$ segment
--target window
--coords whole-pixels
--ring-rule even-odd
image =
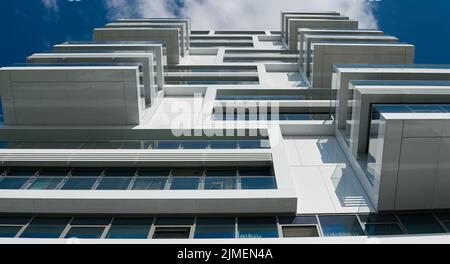
[[[64,178],[56,177],[58,178],[50,177],[37,177],[31,184],[28,188],[28,189],[37,190],[51,190],[56,188],[63,179]]]
[[[276,185],[275,178],[273,177],[242,177],[241,180],[241,189],[276,189]]]
[[[0,189],[19,189],[23,187],[29,180],[32,177],[36,174],[36,170],[32,169],[10,169],[6,174],[5,176],[0,176]]]
[[[398,216],[406,230],[408,234],[417,234],[436,233],[440,233],[445,232],[433,216],[432,214],[398,214]]]
[[[238,226],[239,238],[273,238],[278,237],[277,223],[275,217],[263,217],[259,218],[238,218]]]
[[[339,216],[319,216],[319,218],[324,236],[363,236],[364,233],[356,216],[352,215],[343,215]]]
[[[64,190],[91,190],[96,182],[97,182],[98,178],[103,171],[103,169],[87,168],[79,168],[74,170],[73,170],[71,175],[65,182],[61,189]]]
[[[436,215],[437,217],[445,227],[447,230],[445,231],[449,232],[450,230],[450,213],[437,213]]]
[[[190,235],[190,227],[156,227],[152,238],[155,239],[188,239]]]
[[[231,238],[235,238],[236,228],[235,222],[235,218],[198,218],[196,224],[196,228],[194,238],[203,239],[215,238],[220,239]]]
[[[194,223],[194,218],[157,218],[155,221],[155,229],[152,238],[157,239],[186,239],[190,237],[191,230]]]
[[[319,234],[316,226],[284,226],[282,227],[283,237],[287,238],[292,237],[319,237]]]
[[[132,178],[135,174],[137,169],[127,168],[122,169],[118,168],[120,169],[108,169],[105,174],[101,179],[96,189],[99,190],[126,190],[130,184]]]
[[[170,188],[172,190],[195,190],[199,188],[200,178],[203,174],[203,170],[201,169],[189,169],[177,168],[172,170],[172,176]]]
[[[398,223],[398,221],[395,215],[388,214],[384,214],[376,215],[372,214],[370,215],[360,215],[361,222],[364,224],[367,235],[372,236],[395,235],[403,234],[403,233]]]
[[[34,218],[25,231],[21,235],[20,237],[25,238],[59,238],[62,232],[71,219],[69,218],[52,218],[38,217]]]
[[[30,218],[24,217],[0,217],[0,237],[7,238],[12,238],[16,236],[17,234],[23,227],[25,225],[29,222]]]
[[[153,218],[115,218],[107,235],[106,238],[115,239],[147,239],[150,231],[150,228],[153,222]]]
[[[236,178],[234,177],[206,177],[205,180],[204,189],[207,190],[225,190],[236,189]]]
[[[111,219],[109,218],[94,218],[88,217],[90,218],[74,218],[71,223],[70,229],[65,236],[65,238],[70,238],[91,239],[97,239],[101,238],[104,231],[106,227],[110,223]]]

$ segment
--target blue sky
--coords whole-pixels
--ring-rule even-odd
[[[45,6],[41,0],[9,0],[0,2],[0,16],[3,20],[1,24],[2,35],[6,36],[0,43],[0,65],[4,66],[17,62],[24,62],[26,56],[36,52],[50,49],[51,45],[68,40],[90,40],[93,28],[102,26],[116,16],[142,16],[142,14],[180,14],[185,1],[195,2],[197,9],[190,8],[188,13],[193,15],[193,23],[206,27],[210,23],[227,27],[230,18],[213,16],[217,20],[211,21],[203,18],[199,6],[202,2],[198,0],[149,0],[138,7],[134,6],[115,5],[112,11],[111,3],[132,3],[144,0],[84,0],[80,1],[56,0],[44,0],[51,4],[57,2],[57,6]],[[446,0],[383,0],[375,4],[371,4],[373,13],[380,29],[384,30],[387,34],[399,37],[401,41],[416,44],[416,63],[433,63],[450,64],[450,1]],[[342,5],[353,12],[355,7]],[[331,0],[321,0],[324,4],[331,3]],[[146,13],[139,9],[154,9]],[[248,3],[243,8],[253,8]],[[279,16],[278,12],[274,11],[272,16]],[[223,1],[217,0],[210,0],[216,3]],[[340,0],[341,2],[358,0]],[[157,5],[163,3],[161,9]],[[240,8],[236,4],[232,8]],[[329,10],[330,5],[323,8]],[[364,13],[359,12],[364,19]],[[255,2],[248,0],[250,4]],[[171,2],[169,6],[166,2]],[[317,5],[313,7],[317,9]]]

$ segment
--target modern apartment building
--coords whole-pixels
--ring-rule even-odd
[[[92,41],[73,41],[55,45],[54,50],[30,55],[26,63],[0,68],[1,125],[0,132],[0,243],[174,243],[228,243],[417,242],[450,242],[450,65],[414,65],[415,47],[379,30],[358,28],[358,22],[336,12],[289,12],[281,12],[281,30],[236,31],[200,30],[191,29],[190,19],[123,19],[94,30]]]

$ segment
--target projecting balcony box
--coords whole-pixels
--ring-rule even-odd
[[[285,39],[287,32],[287,20],[288,20],[287,16],[293,16],[298,15],[296,16],[308,15],[312,16],[315,15],[320,16],[318,15],[327,16],[340,16],[340,13],[333,11],[313,12],[308,12],[290,11],[281,11],[281,32],[282,39]]]
[[[415,45],[396,43],[344,43],[322,42],[317,42],[312,44],[313,53],[312,64],[313,62],[310,80],[311,78],[313,88],[331,88],[332,84],[332,76],[334,64],[355,63],[392,64],[412,64],[414,60]]]
[[[351,159],[355,161],[366,176],[360,176],[362,182],[372,199],[378,210],[412,210],[444,208],[450,206],[450,200],[448,196],[450,189],[448,162],[450,127],[450,95],[450,82],[432,82],[356,81],[350,83],[350,88],[354,90],[353,113],[352,112],[350,143]],[[436,170],[444,170],[446,176],[436,176]],[[385,106],[376,111],[375,106],[382,104]],[[417,109],[417,111],[405,111],[401,109]],[[443,108],[435,104],[445,104]],[[434,190],[436,185],[441,191]],[[408,104],[413,106],[404,107]]]
[[[114,23],[109,23],[105,26],[108,28],[150,28],[148,29],[155,28],[176,28],[180,29],[180,34],[179,36],[180,40],[181,56],[185,56],[190,48],[190,33],[188,20],[184,21],[172,21],[168,22],[164,21],[158,21],[148,22],[139,19],[135,21],[131,20],[127,20],[127,22],[121,20]]]
[[[138,41],[134,42],[120,41],[71,41],[53,46],[54,50],[54,53],[97,53],[101,52],[110,53],[149,53],[153,54],[153,59],[155,60],[156,70],[156,78],[157,90],[162,90],[164,86],[164,65],[166,65],[166,59],[163,53],[163,48],[161,42],[157,41]]]
[[[142,64],[142,78],[144,87],[146,106],[150,107],[155,97],[156,89],[155,85],[156,74],[155,70],[156,66],[152,53],[38,53],[28,57],[27,60],[31,63],[108,63],[112,63],[116,62],[123,63],[137,63]]]
[[[398,38],[390,36],[356,35],[320,35],[316,35],[304,34],[304,53],[305,59],[303,63],[302,67],[308,77],[311,75],[313,55],[314,53],[314,45],[312,44],[325,42],[328,43],[394,43],[398,42]],[[303,48],[301,48],[300,54],[303,54]]]
[[[36,126],[57,125],[66,126],[89,125],[114,125],[119,126],[138,125],[145,111],[145,99],[139,81],[139,64],[114,64],[102,66],[66,66],[59,65],[49,66],[30,65],[32,66],[20,67],[8,67],[0,69],[1,91],[1,97],[6,125],[13,126]]]
[[[298,31],[300,28],[327,29],[358,29],[358,21],[353,20],[349,20],[348,17],[335,16],[330,18],[322,19],[298,18],[289,19],[287,26],[288,26],[287,40],[286,41],[288,45],[288,49],[292,51],[297,51],[298,43]]]
[[[94,39],[97,41],[161,41],[165,47],[167,59],[167,64],[177,64],[180,62],[180,58],[182,54],[180,39],[180,29],[176,28],[98,28],[94,30]]]
[[[356,36],[360,35],[371,36],[380,36],[385,35],[383,31],[368,29],[319,29],[300,28],[298,31],[298,35],[299,41],[298,48],[300,56],[300,67],[304,62],[304,57],[306,56],[305,41],[304,37],[306,34],[311,35],[351,35]]]
[[[336,129],[341,130],[346,129],[348,116],[351,116],[351,103],[352,91],[349,90],[349,82],[353,80],[430,80],[443,81],[450,80],[450,66],[440,65],[415,65],[413,64],[405,65],[371,64],[373,65],[363,64],[336,64],[334,68],[332,87],[333,90],[337,90],[336,111]]]

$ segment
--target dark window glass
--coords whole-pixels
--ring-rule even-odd
[[[292,237],[319,237],[319,234],[316,226],[284,226],[282,227],[283,237],[287,238]]]
[[[230,177],[206,177],[205,180],[204,189],[209,190],[215,190],[236,189],[236,178]]]
[[[103,169],[97,168],[78,168],[74,170],[71,175],[73,176],[82,177],[98,177],[103,171]]]
[[[317,224],[317,220],[315,216],[294,216],[292,217],[279,217],[279,223],[282,224]]]
[[[181,148],[181,146],[180,142],[168,141],[158,141],[156,148],[159,149],[177,149]]]
[[[188,239],[190,235],[190,227],[156,227],[153,235],[153,239]]]
[[[131,178],[102,178],[99,184],[96,189],[99,190],[126,190],[128,187],[131,181]]]
[[[252,169],[240,168],[239,170],[239,174],[242,176],[272,176],[272,173],[270,168]]]
[[[196,228],[194,238],[204,239],[213,238],[223,239],[226,238],[235,238],[235,218],[198,218],[196,224]]]
[[[175,168],[173,169],[172,170],[172,175],[175,176],[202,176],[203,174],[203,169],[199,169],[181,168]]]
[[[181,145],[183,149],[205,149],[209,146],[208,142],[202,141],[184,141],[186,142],[182,142]]]
[[[171,182],[170,189],[173,190],[197,190],[200,182],[200,178],[198,177],[173,177]]]
[[[153,220],[153,218],[115,218],[109,231],[106,238],[115,239],[147,239]]]
[[[96,239],[101,238],[105,228],[103,227],[71,227],[67,234],[66,234],[65,238],[71,238],[90,239]]]
[[[356,216],[350,215],[348,216],[319,216],[319,218],[322,228],[324,236],[363,236],[364,234],[362,229]]]
[[[41,190],[50,190],[55,189],[58,185],[63,179],[64,178],[60,178],[50,177],[52,178],[38,177],[40,178],[36,178],[33,182],[28,188],[28,189]]]
[[[273,238],[278,237],[278,233],[276,221],[275,217],[263,217],[261,218],[239,218],[238,221],[239,238]]]
[[[0,217],[0,226],[1,224],[6,225],[23,225],[27,224],[30,219],[31,218],[25,217]]]
[[[12,168],[12,170],[11,168],[7,174],[9,176],[32,176],[36,174],[37,170],[35,169],[26,169]]]
[[[135,175],[136,171],[136,169],[132,168],[119,168],[117,169],[108,169],[105,174],[105,177],[131,177]]]
[[[372,214],[368,215],[361,215],[359,216],[362,222],[365,223],[396,223],[398,222],[395,216],[396,215],[388,214]]]
[[[444,232],[442,228],[431,214],[397,214],[409,234],[417,234],[436,233],[440,233]]]
[[[141,169],[138,174],[138,176],[153,177],[151,176],[160,177],[166,177],[168,176],[170,171],[167,169]]]
[[[70,218],[36,218],[32,220],[32,221],[25,231],[21,235],[22,238],[59,238],[62,232],[70,220]]]
[[[19,232],[22,227],[20,226],[0,226],[0,237],[7,238],[11,238],[15,237],[18,232]]]
[[[238,145],[239,144],[235,141],[211,141],[210,144],[210,148],[213,149],[237,149]]]
[[[450,213],[437,213],[435,214],[439,220],[444,221],[450,221]]]
[[[70,177],[64,184],[61,189],[64,190],[88,190],[92,189],[93,186],[97,180],[97,178],[87,178],[89,177],[84,178],[74,177]]]
[[[400,228],[398,224],[394,223],[390,223],[392,224],[365,224],[366,232],[369,236],[382,235],[398,235],[403,233]]]
[[[207,169],[206,171],[206,175],[209,176],[236,176],[237,174],[237,170],[235,169]]]
[[[44,176],[49,177],[47,176],[58,177],[65,177],[68,173],[71,170],[67,168],[49,168],[47,169],[43,169],[39,174],[39,176]]]
[[[188,217],[173,217],[175,218],[169,217],[160,217],[156,219],[155,224],[156,225],[193,225],[194,223],[194,218]]]
[[[276,189],[276,185],[275,178],[273,177],[245,177],[241,178],[241,188],[244,189]]]
[[[150,178],[146,178],[142,177],[144,178],[137,178],[134,183],[132,189],[135,190],[163,190],[165,187],[167,180],[167,178],[158,178],[154,177]]]
[[[0,178],[0,189],[20,189],[29,179],[30,178],[14,177],[9,177],[7,178]]]
[[[111,218],[107,217],[77,217],[72,220],[71,225],[92,225],[90,226],[99,225],[109,225]]]

